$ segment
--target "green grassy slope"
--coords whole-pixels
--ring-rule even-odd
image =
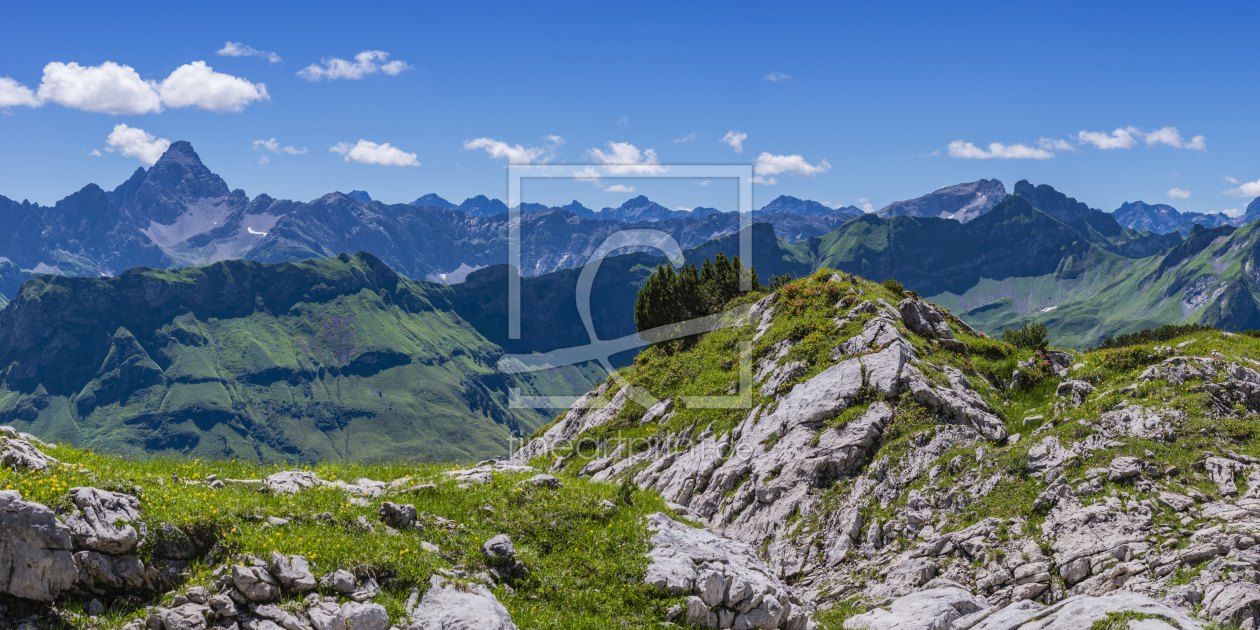
[[[41,449],[65,464],[39,473],[0,468],[0,489],[19,490],[25,500],[51,505],[62,503],[68,487],[91,486],[125,489],[140,500],[141,512],[150,533],[169,523],[189,535],[198,550],[176,591],[199,585],[216,591],[213,571],[230,557],[238,562],[247,554],[266,559],[274,551],[305,556],[317,576],[340,569],[378,580],[381,593],[371,600],[386,607],[393,626],[408,626],[405,604],[413,588],[422,593],[429,588],[429,576],[439,570],[460,570],[472,575],[488,568],[480,545],[498,534],[508,534],[531,574],[510,587],[491,586],[521,630],[595,630],[656,627],[665,621],[667,608],[685,600],[680,596],[657,593],[641,584],[648,564],[649,536],[644,515],[667,510],[659,496],[634,490],[624,503],[616,486],[567,477],[559,490],[515,485],[532,473],[498,473],[490,483],[462,487],[445,474],[451,466],[409,463],[358,464],[324,463],[307,469],[330,481],[366,478],[385,481],[408,478],[399,488],[379,497],[366,497],[328,486],[294,493],[260,492],[256,486],[234,484],[215,490],[202,484],[168,483],[173,477],[197,482],[213,474],[222,479],[259,479],[285,468],[180,457],[134,460],[57,445]],[[103,598],[105,613],[90,619],[86,616],[87,599],[59,601],[57,614],[73,628],[117,629],[136,619],[143,623],[151,603],[170,607],[174,591],[149,600],[135,596]],[[378,512],[384,501],[414,505],[418,511],[453,521],[449,528],[423,518],[417,527],[400,532],[381,527]],[[35,613],[48,605],[0,596],[11,612]],[[291,521],[283,527],[273,527],[257,515],[278,516]],[[278,604],[301,607],[299,595],[288,595]],[[376,525],[372,532],[355,526],[356,517]],[[611,511],[599,505],[604,500],[616,503]],[[424,550],[422,542],[438,546],[438,551]]]
[[[1229,226],[1196,230],[1180,245],[1161,255],[1136,261],[1116,274],[1096,291],[1066,301],[1052,311],[1009,319],[1008,324],[1021,324],[1026,321],[1042,321],[1052,330],[1056,343],[1079,347],[1093,344],[1103,337],[1132,332],[1168,323],[1197,322],[1232,331],[1260,328],[1260,290],[1256,283],[1257,255],[1260,251],[1260,228],[1254,223],[1235,230]]]
[[[238,458],[251,461],[335,459],[394,459],[463,461],[504,452],[510,432],[528,433],[543,418],[533,411],[508,408],[507,388],[563,377],[587,384],[592,377],[576,369],[510,382],[492,368],[502,351],[452,311],[450,287],[403,279],[369,253],[331,259],[274,265],[237,261],[181,270],[135,269],[114,278],[36,277],[23,284],[17,298],[0,315],[0,330],[11,331],[0,340],[0,421],[52,440],[111,452],[178,452],[201,457]]]

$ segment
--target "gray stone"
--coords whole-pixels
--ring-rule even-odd
[[[207,626],[206,615],[211,611],[205,606],[191,603],[187,603],[180,606],[161,611],[159,615],[164,630],[205,630]]]
[[[339,569],[322,577],[318,583],[338,593],[345,594],[349,594],[355,591],[357,587],[357,580],[353,574],[343,569]]]
[[[349,630],[388,630],[390,623],[389,615],[383,605],[367,602],[349,602],[342,605],[341,610],[346,626]]]
[[[517,486],[532,486],[555,490],[561,488],[563,484],[558,478],[548,474],[539,474],[524,481],[518,482]]]
[[[9,468],[36,472],[45,470],[51,465],[59,464],[60,462],[54,458],[47,456],[30,442],[26,440],[13,437],[0,437],[0,464]],[[12,433],[16,437],[16,430]]]
[[[148,586],[145,565],[135,555],[119,556],[111,556],[91,551],[81,551],[74,554],[74,561],[79,572],[79,581],[81,586],[93,592],[124,589],[134,591],[145,591]]]
[[[267,570],[260,567],[248,567],[234,564],[231,571],[231,578],[236,589],[248,600],[252,602],[271,602],[279,597],[279,589],[276,580]]]
[[[211,597],[207,603],[215,616],[220,619],[236,617],[239,613],[235,603],[228,595],[219,594]]]
[[[1222,624],[1232,624],[1242,628],[1254,629],[1260,621],[1260,585],[1248,582],[1235,582],[1214,593],[1204,602],[1204,611],[1210,619]]]
[[[1229,459],[1218,457],[1207,457],[1204,463],[1205,470],[1210,480],[1217,484],[1220,494],[1227,496],[1236,496],[1238,492],[1234,479],[1236,474],[1246,470],[1247,466],[1239,462]]]
[[[1056,395],[1061,398],[1067,398],[1073,407],[1079,407],[1086,399],[1089,395],[1097,390],[1094,386],[1084,381],[1076,380],[1069,380],[1059,383],[1056,390]]]
[[[942,339],[953,339],[953,335],[944,316],[938,309],[924,301],[912,298],[907,298],[898,303],[897,307],[903,323],[912,331],[929,338]]]
[[[800,361],[794,361],[781,366],[772,372],[759,391],[763,397],[769,397],[775,394],[784,386],[789,382],[799,377],[805,373],[807,369],[807,363]]]
[[[322,602],[308,608],[307,613],[311,623],[315,630],[347,630],[344,617],[341,608],[334,602]]]
[[[875,608],[863,614],[852,617],[845,622],[844,628],[875,630],[935,630],[954,627],[951,623],[967,615],[992,608],[987,601],[961,588],[940,588],[926,590],[906,595],[895,600],[886,608]]]
[[[510,564],[515,560],[515,554],[514,547],[509,537],[505,534],[499,534],[484,543],[481,548],[482,553],[488,563],[494,566],[500,566]]]
[[[140,504],[135,497],[88,487],[71,488],[68,494],[75,508],[64,520],[71,531],[76,548],[117,555],[131,553],[136,549],[141,535],[132,523],[141,523]]]
[[[403,530],[409,529],[415,523],[417,516],[417,510],[413,504],[400,505],[387,501],[382,503],[378,513],[381,521],[387,525],[396,529]]]
[[[274,551],[272,555],[271,570],[276,579],[286,592],[293,593],[305,593],[315,590],[317,583],[307,560],[299,555],[291,555],[287,556]]]
[[[23,501],[18,491],[0,491],[0,592],[23,598],[42,601],[51,601],[70,589],[80,574],[72,556],[73,540],[69,528],[59,521],[53,512],[41,504]]]
[[[758,557],[749,545],[674,521],[661,512],[647,516],[653,549],[649,552],[650,564],[645,575],[645,582],[660,592],[689,595],[686,618],[692,624],[716,628],[724,613],[732,620],[733,628],[781,628],[792,619],[804,619],[799,615],[792,615],[795,608],[789,590]]]
[[[1108,479],[1113,482],[1123,481],[1140,475],[1142,470],[1142,464],[1140,459],[1126,456],[1114,458],[1111,462],[1108,468]]]
[[[1187,496],[1166,491],[1160,493],[1158,497],[1159,502],[1167,506],[1177,512],[1184,512],[1195,505],[1194,500]]]
[[[410,613],[410,623],[406,630],[517,630],[517,626],[513,623],[507,610],[484,585],[472,583],[465,589],[461,589],[439,576],[435,575],[430,578],[430,587],[419,603]]]

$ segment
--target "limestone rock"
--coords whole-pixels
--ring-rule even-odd
[[[72,555],[73,541],[71,532],[48,507],[37,503],[22,501],[19,491],[0,491],[0,592],[23,598],[44,601],[51,601],[71,588],[78,578],[79,573]]]
[[[317,584],[314,576],[310,569],[308,561],[302,555],[286,555],[273,551],[272,555],[271,570],[281,587],[286,591],[292,593],[305,593],[315,590]]]
[[[76,548],[91,550],[114,555],[131,553],[136,549],[141,535],[132,523],[141,523],[140,504],[135,497],[88,487],[76,487],[69,490],[69,496],[76,509],[64,519],[73,536]]]
[[[274,601],[279,595],[279,589],[276,580],[267,570],[260,567],[250,567],[234,565],[231,570],[231,579],[237,590],[249,601],[261,603]]]
[[[517,630],[506,608],[498,601],[490,590],[481,584],[471,584],[465,591],[437,575],[430,577],[430,587],[419,603],[410,613],[410,623],[406,630]]]
[[[907,298],[898,303],[897,307],[902,320],[910,330],[926,337],[938,339],[953,339],[953,335],[944,316],[938,309],[924,301],[911,298]]]
[[[1067,398],[1073,407],[1078,407],[1085,401],[1089,394],[1092,394],[1096,389],[1094,386],[1084,381],[1076,380],[1070,380],[1059,383],[1056,391],[1056,395],[1061,398]]]
[[[1127,628],[1145,630],[1203,630],[1203,625],[1181,611],[1141,594],[1125,591],[1118,591],[1099,597],[1081,595],[1070,597],[1051,606],[1041,606],[1025,601],[986,613],[976,613],[970,617],[958,620],[956,627],[972,630],[1087,630],[1097,621],[1105,619],[1108,613],[1135,612],[1152,616]],[[1172,620],[1171,624],[1163,619]]]
[[[961,588],[941,588],[926,590],[906,595],[895,600],[886,608],[877,608],[863,614],[855,616],[845,622],[844,629],[886,630],[934,630],[953,627],[952,622],[968,615],[992,609],[987,601]]]
[[[59,461],[44,454],[30,442],[16,437],[16,431],[13,431],[13,437],[0,437],[0,465],[19,470],[38,471],[46,470],[50,465],[57,465]]]
[[[1127,480],[1140,475],[1143,467],[1141,461],[1135,457],[1118,457],[1113,459],[1108,468],[1108,479],[1113,482],[1117,482]]]
[[[390,623],[389,615],[383,605],[367,602],[349,602],[342,605],[341,611],[346,627],[351,630],[388,630]]]
[[[716,628],[722,618],[729,618],[735,628],[788,628],[795,630],[806,628],[808,621],[805,611],[792,597],[788,588],[759,560],[751,546],[676,522],[664,514],[657,513],[647,516],[653,548],[649,555],[651,562],[645,575],[645,582],[659,591],[678,594],[690,594],[699,604],[689,599],[688,618],[694,622]]]

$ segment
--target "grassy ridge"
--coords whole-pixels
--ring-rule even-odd
[[[452,311],[450,287],[403,279],[368,254],[275,265],[236,261],[182,270],[135,269],[115,278],[36,277],[24,284],[16,302],[0,314],[0,329],[16,331],[0,341],[0,422],[54,440],[119,453],[163,452],[251,461],[369,459],[464,461],[505,453],[509,434],[529,432],[545,419],[531,410],[511,409],[507,400],[509,387],[585,389],[597,376],[587,368],[568,368],[510,380],[492,367],[502,351]]]

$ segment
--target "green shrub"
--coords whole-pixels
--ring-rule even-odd
[[[1043,350],[1048,346],[1048,331],[1045,325],[1040,323],[1029,323],[1018,329],[1007,329],[1002,332],[1002,341],[1021,348]]]
[[[1210,326],[1196,323],[1192,324],[1176,325],[1170,324],[1155,328],[1144,329],[1138,332],[1104,338],[1099,344],[1098,349],[1112,349],[1136,345],[1145,343],[1167,341],[1181,336],[1214,329]],[[1244,335],[1257,331],[1244,331]]]
[[[903,284],[891,277],[883,282],[883,287],[895,295],[900,297],[905,295],[905,290]]]

